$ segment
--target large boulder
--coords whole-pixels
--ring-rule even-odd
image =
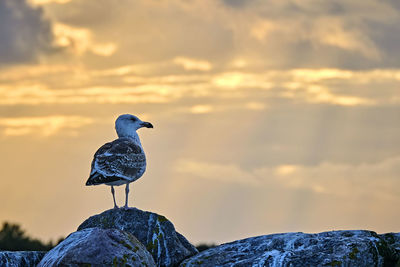
[[[174,225],[167,219],[163,216],[153,213],[144,211],[134,208],[127,209],[114,209],[108,210],[100,214],[90,217],[79,226],[78,230],[94,227],[98,227],[106,229],[119,229],[130,233],[136,237],[139,241],[145,245],[148,251],[152,254],[157,266],[173,266],[178,264],[186,258],[198,253],[197,249],[191,244],[187,240],[184,236],[175,231]]]
[[[5,267],[19,267],[32,266],[36,266],[46,253],[47,252],[41,251],[0,251],[0,266]]]
[[[143,245],[135,237],[128,233],[120,230],[113,229],[89,228],[71,234],[59,244],[45,255],[38,265],[38,267],[57,266],[146,266],[150,267],[155,265],[153,258]]]
[[[397,254],[400,255],[400,233],[388,233],[380,235],[387,243],[387,244],[391,246],[395,249]],[[399,267],[400,267],[400,261],[399,263]]]
[[[383,237],[376,234],[375,232],[358,230],[360,231],[337,231],[325,232],[317,234],[293,233],[276,234],[254,237],[228,243],[206,250],[188,259],[181,263],[180,267],[197,266],[289,266],[293,267],[300,266],[359,266],[363,267],[376,266],[395,266],[399,260],[399,256],[394,249]],[[393,243],[395,243],[395,238],[393,237]]]

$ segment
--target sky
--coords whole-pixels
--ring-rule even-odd
[[[131,185],[130,206],[164,215],[174,223],[176,229],[192,243],[221,243],[258,235],[286,232],[315,232],[345,229],[367,229],[382,233],[400,231],[400,101],[400,5],[398,0],[268,0],[0,0],[0,202],[0,220],[20,223],[29,234],[44,241],[55,240],[72,232],[88,217],[113,207],[109,186],[85,187],[94,153],[103,144],[115,139],[114,121],[119,114],[132,113],[153,124],[155,129],[140,129],[139,133],[147,158],[147,170],[143,177]],[[124,204],[124,187],[117,187],[116,194],[120,205]]]

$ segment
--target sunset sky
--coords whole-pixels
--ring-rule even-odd
[[[147,158],[147,171],[141,179],[131,185],[130,205],[164,215],[173,222],[177,230],[194,243],[220,243],[257,235],[291,231],[314,232],[344,229],[367,229],[382,232],[400,232],[400,1],[395,0],[111,0],[0,0],[0,141],[1,199],[0,220],[20,223],[29,234],[44,241],[55,240],[72,232],[88,217],[113,207],[109,186],[85,187],[93,154],[101,145],[116,138],[114,122],[119,114],[130,113],[152,123],[155,128],[138,130]],[[118,187],[116,193],[120,206],[124,201],[124,187]]]

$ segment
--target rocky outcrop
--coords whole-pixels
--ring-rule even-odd
[[[300,233],[287,233],[267,235],[249,238],[228,243],[207,249],[199,253],[182,235],[175,231],[173,224],[163,216],[154,213],[142,211],[135,208],[128,209],[112,209],[91,217],[86,220],[78,227],[78,231],[71,234],[63,241],[45,255],[44,252],[12,252],[0,251],[0,266],[51,266],[178,266],[182,267],[195,266],[244,266],[285,266],[289,267],[306,266],[353,266],[400,267],[400,233],[390,233],[378,235],[374,232],[362,230],[346,231],[334,231],[312,234]]]
[[[0,251],[0,266],[5,267],[19,267],[32,266],[36,266],[43,257],[44,256],[46,252],[40,251]]]
[[[171,222],[163,216],[154,213],[143,211],[133,208],[127,209],[112,209],[91,217],[85,221],[78,227],[78,231],[88,228],[97,227],[108,229],[119,229],[130,233],[138,239],[147,249],[152,254],[157,266],[173,266],[178,264],[186,258],[198,253],[195,247],[187,241],[187,239],[177,232]]]
[[[394,248],[397,254],[400,255],[400,233],[388,233],[380,235],[387,243],[389,245]],[[400,261],[399,263],[399,267],[400,267]]]
[[[181,263],[180,267],[198,266],[280,266],[378,266],[396,266],[399,262],[400,257],[393,245],[399,245],[399,234],[378,235],[374,232],[358,230],[359,231],[337,231],[325,232],[317,234],[293,233],[289,233],[268,235],[249,238],[221,245],[204,251],[188,259]]]
[[[120,230],[114,229],[88,228],[71,234],[59,244],[45,255],[38,265],[38,267],[57,266],[146,266],[150,267],[155,265],[153,258],[143,245],[133,236],[126,232]]]

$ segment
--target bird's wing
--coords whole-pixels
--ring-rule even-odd
[[[145,155],[142,148],[127,138],[120,138],[105,144],[101,147],[98,150],[95,154],[92,163],[92,167],[91,174],[88,180],[87,184],[98,184],[111,182],[123,179],[131,182],[139,178],[143,173],[146,167],[146,162]]]

